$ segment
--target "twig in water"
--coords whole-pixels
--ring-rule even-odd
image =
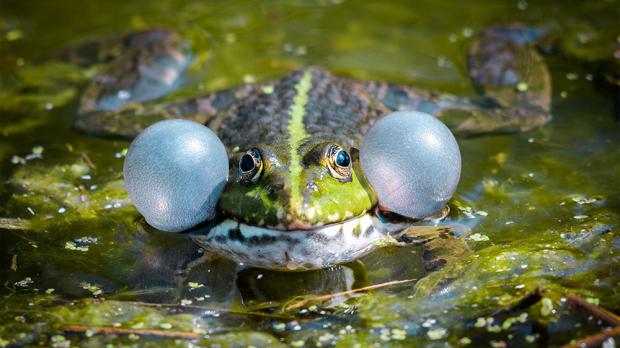
[[[615,338],[620,337],[620,326],[615,326],[617,327],[605,329],[598,333],[584,338],[568,344],[561,347],[562,348],[578,348],[597,347],[601,345],[605,341],[610,338]]]
[[[611,328],[606,328],[598,333],[578,340],[563,346],[562,348],[580,348],[600,346],[605,341],[610,338],[615,338],[620,337],[620,316],[602,307],[589,303],[583,298],[575,294],[569,294],[566,299],[578,308],[587,312],[593,316],[611,326]]]
[[[369,286],[336,293],[308,297],[285,307],[286,310],[290,310],[299,308],[305,305],[310,302],[320,302],[332,299],[334,297],[350,295],[355,293],[382,288],[398,285],[415,281],[418,279],[406,279],[404,280],[399,280],[382,283]]]
[[[491,314],[491,317],[497,318],[503,316],[510,316],[523,311],[529,308],[537,303],[542,299],[543,295],[546,290],[541,287],[539,287],[524,296],[514,304],[507,308],[501,309]]]
[[[63,327],[63,331],[68,332],[80,333],[85,332],[93,332],[99,334],[108,334],[112,335],[125,334],[132,334],[144,336],[152,336],[166,338],[173,338],[188,339],[193,340],[203,337],[199,334],[191,332],[186,332],[150,329],[129,329],[105,326],[97,326],[75,325],[68,325]]]
[[[602,307],[587,302],[584,298],[572,293],[567,296],[567,300],[574,305],[580,309],[587,311],[595,317],[603,321],[608,325],[613,326],[620,326],[620,317],[614,313],[609,311]]]
[[[92,169],[96,169],[96,167],[95,165],[90,158],[86,152],[82,151],[80,155],[81,155],[82,160],[86,163],[88,167]]]

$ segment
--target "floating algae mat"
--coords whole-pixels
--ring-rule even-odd
[[[609,335],[618,335],[620,304],[620,68],[620,2],[611,0],[586,2],[571,5],[520,1],[498,2],[382,2],[359,1],[257,2],[245,1],[213,2],[168,0],[145,3],[121,1],[3,1],[0,16],[0,172],[3,184],[0,193],[0,346],[168,345],[173,346],[447,346],[561,346],[616,326]],[[193,53],[187,80],[169,100],[280,77],[296,68],[315,65],[345,76],[399,83],[465,96],[475,96],[466,72],[466,50],[473,37],[485,27],[519,22],[548,34],[539,48],[552,75],[552,122],[529,133],[458,137],[463,163],[461,181],[450,206],[449,223],[460,228],[468,251],[444,243],[431,252],[454,256],[432,271],[426,269],[422,246],[388,247],[374,252],[354,263],[309,272],[279,272],[243,267],[229,260],[208,255],[187,236],[153,231],[145,225],[123,189],[122,165],[129,141],[89,136],[71,128],[82,91],[98,68],[50,59],[68,46],[146,28],[169,28],[188,41]],[[598,335],[591,343],[612,345],[614,340]]]

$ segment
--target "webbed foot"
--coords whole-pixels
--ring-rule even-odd
[[[456,133],[467,135],[498,133],[525,132],[544,125],[550,121],[551,81],[546,65],[535,47],[536,41],[543,39],[544,31],[518,26],[499,26],[489,28],[478,35],[470,47],[468,55],[468,72],[473,84],[480,94],[480,98],[467,98],[421,90],[412,87],[392,84],[384,84],[373,82],[366,84],[366,92],[380,102],[387,110],[416,110],[432,114],[438,117]]]
[[[191,61],[191,55],[185,44],[175,32],[159,29],[152,29],[102,41],[87,43],[65,53],[59,57],[79,64],[102,65],[84,92],[80,100],[77,117],[74,122],[76,128],[91,133],[125,135],[133,136],[140,130],[164,117],[156,112],[152,112],[137,119],[133,115],[142,115],[144,107],[142,103],[159,98],[168,94],[178,87],[184,71]]]
[[[477,133],[496,130],[503,131],[527,131],[542,126],[550,120],[551,84],[549,73],[541,55],[536,51],[534,44],[545,36],[545,31],[516,25],[514,26],[497,26],[484,30],[470,46],[468,57],[468,72],[472,82],[490,108],[488,112],[474,113],[458,125],[456,131],[463,133]]]
[[[78,112],[83,113],[101,110],[106,111],[118,109],[127,104],[138,103],[158,98],[171,92],[178,84],[183,72],[190,62],[190,55],[188,50],[183,47],[183,43],[175,32],[154,29],[130,34],[124,37],[116,46],[106,48],[108,52],[99,53],[99,55],[114,57],[106,63],[94,78],[82,96]]]
[[[173,92],[182,82],[184,72],[191,62],[191,54],[186,44],[176,33],[160,29],[152,29],[123,36],[84,44],[61,53],[56,57],[79,65],[102,65],[97,74],[90,83],[81,97],[78,112],[73,124],[77,129],[92,134],[132,138],[149,126],[161,120],[180,118],[193,120],[205,124],[215,131],[221,123],[219,117],[233,105],[236,100],[244,98],[253,91],[253,86],[242,86],[194,97],[169,99],[161,98]]]

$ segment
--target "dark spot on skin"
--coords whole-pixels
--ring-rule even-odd
[[[227,242],[227,238],[226,237],[221,235],[218,235],[214,237],[214,240],[218,243],[219,243],[223,244]]]
[[[299,244],[299,240],[292,238],[288,236],[280,236],[276,237],[265,234],[260,236],[253,236],[247,239],[249,245],[253,246],[262,245],[266,245],[272,243],[279,242],[283,242],[287,244],[291,247],[295,245]]]
[[[319,234],[315,236],[312,237],[318,242],[321,243],[328,243],[330,239],[338,238],[339,237],[338,235],[334,235],[334,236],[330,238],[326,236],[323,234]]]
[[[446,260],[442,258],[437,258],[439,259],[435,259],[428,261],[424,262],[424,266],[426,271],[428,272],[432,272],[436,271],[441,268],[446,264],[447,264],[447,260]]]
[[[318,185],[314,182],[307,182],[306,184],[306,188],[311,191],[313,192],[317,192],[318,190]]]
[[[370,234],[374,231],[374,227],[372,224],[368,226],[364,232],[363,235],[366,237],[370,236]]]
[[[440,238],[445,239],[449,239],[454,237],[454,236],[451,229],[449,228],[443,228],[438,230],[439,236]]]
[[[316,146],[309,151],[307,151],[302,160],[303,165],[307,166],[313,164],[319,163],[323,155],[323,145],[319,145],[321,146]]]
[[[437,237],[425,237],[408,235],[407,233],[400,235],[397,239],[399,242],[408,244],[413,245],[426,245]]]
[[[273,236],[267,235],[263,235],[259,236],[253,236],[249,238],[249,243],[254,246],[257,245],[263,245],[273,243],[275,242],[277,238]]]
[[[243,235],[238,227],[237,227],[230,229],[228,233],[228,236],[231,241],[235,241],[244,242],[246,238]]]

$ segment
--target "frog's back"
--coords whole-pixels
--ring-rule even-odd
[[[306,137],[322,137],[341,140],[353,144],[359,140],[361,129],[368,121],[376,118],[386,111],[375,102],[365,92],[364,85],[351,79],[337,77],[323,69],[312,67],[295,71],[279,80],[255,86],[251,92],[219,117],[206,123],[216,131],[226,145],[247,148],[257,141],[267,144],[274,144],[290,137],[292,132],[303,132]]]

